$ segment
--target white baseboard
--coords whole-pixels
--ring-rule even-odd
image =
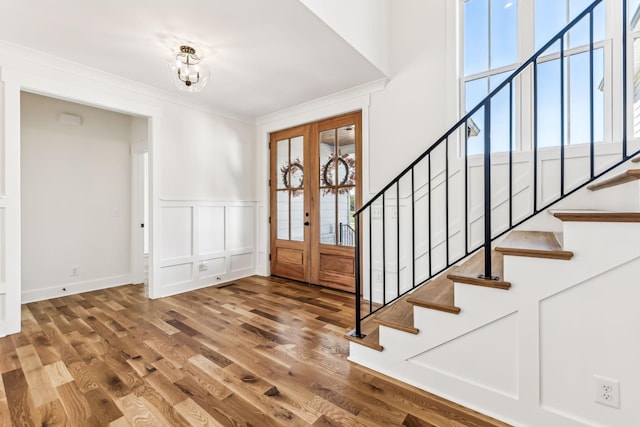
[[[256,274],[256,268],[248,268],[225,274],[218,275],[221,280],[216,280],[210,277],[201,279],[170,284],[160,287],[159,294],[156,298],[161,298],[208,287],[216,287],[242,278],[251,276]]]
[[[61,284],[51,287],[25,291],[22,292],[22,304],[70,295],[124,285],[131,283],[131,273],[124,275],[114,276],[79,282]]]

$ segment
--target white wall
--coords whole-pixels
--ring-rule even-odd
[[[20,179],[20,91],[24,90],[127,114],[148,118],[150,169],[151,246],[149,295],[154,298],[215,283],[215,277],[211,280],[168,276],[163,268],[162,248],[179,244],[193,234],[193,229],[178,226],[178,234],[172,227],[171,218],[162,214],[164,199],[186,204],[215,203],[230,206],[240,203],[254,210],[255,192],[254,167],[255,125],[244,118],[225,117],[201,104],[193,97],[182,96],[171,89],[166,92],[126,80],[35,51],[0,42],[0,65],[2,88],[2,120],[5,125],[0,136],[0,153],[5,153],[0,168],[0,220],[0,335],[20,331],[21,260],[20,213],[21,184]],[[241,221],[225,222],[224,226],[245,230],[255,230],[255,215],[241,215]],[[254,271],[254,266],[245,259],[241,269],[236,262],[234,273],[248,275]],[[254,253],[253,239],[242,250]],[[221,276],[219,283],[231,279],[229,274]]]
[[[110,286],[130,283],[130,190],[131,186],[130,165],[130,116],[23,92],[21,98],[22,267],[22,297],[25,302]],[[83,118],[80,126],[60,124],[57,117],[64,112]],[[78,268],[77,276],[71,274],[74,267]]]
[[[441,0],[429,1],[413,0],[391,1],[391,78],[384,91],[372,95],[370,113],[370,166],[376,173],[364,178],[370,180],[370,190],[378,190],[405,168],[409,163],[425,150],[457,120],[455,93],[457,92],[455,62],[456,57],[455,28],[447,20],[456,2]]]
[[[163,157],[158,166],[162,171],[161,180],[162,198],[169,199],[218,200],[254,200],[255,164],[256,158],[253,143],[255,136],[255,125],[213,115],[205,111],[196,111],[174,105],[164,105],[163,112],[170,120],[170,125],[163,128],[162,142]]]
[[[391,0],[341,0],[337,1],[317,0],[299,0],[338,34],[349,43],[374,65],[386,75],[390,75],[389,21]]]

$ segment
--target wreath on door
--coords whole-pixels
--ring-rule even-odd
[[[304,170],[302,162],[299,158],[292,163],[283,165],[280,170],[282,178],[282,182],[285,187],[290,190],[293,197],[299,196],[303,194],[304,176]],[[297,179],[294,186],[294,179]]]
[[[355,159],[348,154],[336,155],[336,153],[331,153],[326,163],[321,168],[321,187],[327,187],[322,189],[323,196],[331,193],[344,194],[349,193],[350,188],[343,186],[348,186],[355,185],[356,176],[356,164]],[[334,183],[331,171],[334,163],[336,163],[336,177],[340,176],[340,170],[344,169],[344,174],[338,183]]]

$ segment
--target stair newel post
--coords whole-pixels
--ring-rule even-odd
[[[492,279],[491,270],[491,183],[491,141],[490,137],[491,131],[491,97],[484,102],[484,222],[484,278],[488,279]]]
[[[361,329],[361,290],[360,257],[360,215],[356,213],[355,218],[355,252],[354,256],[355,272],[355,315],[356,321],[355,330],[352,336],[359,338],[364,338]],[[372,298],[370,294],[369,298]]]

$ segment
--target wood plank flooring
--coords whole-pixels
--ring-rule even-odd
[[[353,326],[353,295],[274,278],[251,277],[222,288],[208,288],[158,300],[147,300],[141,286],[131,285],[28,304],[22,307],[22,333],[0,339],[0,426],[310,426],[500,426],[504,424],[347,361],[348,344],[342,335]]]

